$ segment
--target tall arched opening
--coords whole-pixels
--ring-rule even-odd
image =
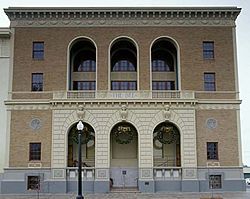
[[[178,67],[178,51],[175,42],[174,42],[169,38],[168,38],[162,37],[164,38],[159,38],[153,42],[151,49],[151,74],[152,80],[151,84],[152,86],[152,90],[158,91],[171,90],[177,90],[181,88],[179,88]]]
[[[91,126],[87,123],[83,122],[84,126],[84,127],[82,135],[82,143],[81,141],[82,147],[82,163],[81,163],[83,167],[95,167],[95,133],[93,127]],[[72,125],[69,131],[68,136],[68,161],[67,166],[70,167],[77,167],[78,165],[78,131],[76,127],[78,123],[74,123],[76,124]]]
[[[97,55],[96,48],[95,44],[89,39],[84,37],[82,37],[73,41],[70,47],[69,68],[69,79],[68,84],[69,90],[96,90],[96,59]]]
[[[181,165],[181,149],[180,134],[179,130],[173,123],[169,122],[163,122],[161,123],[155,127],[153,134],[153,151],[154,167],[180,167]]]
[[[138,54],[136,46],[134,42],[130,39],[126,37],[122,37],[117,39],[112,43],[112,45],[110,51],[110,89],[113,90],[137,90],[138,84],[138,77],[137,75],[138,71],[137,54]]]
[[[113,127],[110,134],[110,172],[110,177],[114,187],[124,188],[129,187],[137,187],[138,175],[138,134],[136,128],[131,124],[127,122],[120,122]]]

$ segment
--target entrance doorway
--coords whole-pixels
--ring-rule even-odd
[[[113,187],[122,188],[137,187],[138,177],[138,136],[137,131],[133,125],[127,122],[122,122],[115,125],[112,130],[110,136],[110,158],[111,156],[110,163],[111,167],[110,176]]]

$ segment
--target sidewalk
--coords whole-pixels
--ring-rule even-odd
[[[88,194],[84,195],[84,199],[190,199],[211,198],[212,194],[210,193],[156,193],[152,194],[138,193],[110,193],[108,194]],[[41,194],[39,195],[0,195],[0,199],[74,199],[76,198],[76,194],[67,194],[63,195],[55,194]],[[224,199],[250,199],[250,192],[227,192],[225,193],[215,193],[213,194],[215,199],[219,196],[223,198]]]

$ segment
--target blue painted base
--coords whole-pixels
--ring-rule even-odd
[[[160,181],[155,181],[155,192],[180,192],[181,190],[181,181],[176,181],[178,180],[172,181],[168,181],[158,180]]]
[[[140,192],[149,193],[154,193],[155,191],[155,182],[153,180],[149,181],[145,181],[139,180],[138,183],[139,190]]]
[[[94,184],[94,193],[108,193],[110,190],[110,182],[109,180],[107,181],[95,181]]]
[[[197,180],[183,180],[181,183],[182,192],[199,192],[199,181]]]

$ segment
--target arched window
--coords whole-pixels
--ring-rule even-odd
[[[133,63],[128,60],[121,60],[117,61],[114,65],[112,69],[114,70],[112,71],[135,71],[135,67]]]
[[[96,48],[93,42],[90,40],[86,38],[80,38],[75,40],[71,46],[70,53],[70,75],[69,88],[72,90],[96,90]]]
[[[80,51],[76,56],[74,60],[74,72],[94,72],[96,71],[96,67],[95,54],[94,52],[83,50],[84,51]]]
[[[137,59],[137,52],[135,47],[133,43],[129,40],[125,38],[124,39],[120,39],[114,43],[111,49],[111,71],[136,71]]]
[[[151,63],[152,83],[151,81],[152,86],[152,90],[175,90],[178,88],[178,84],[177,63],[177,50],[174,44],[170,39],[166,38],[160,38],[153,43],[151,50]]]
[[[111,83],[111,90],[136,90],[137,88],[137,50],[134,43],[130,39],[126,38],[118,38],[113,44],[111,48],[110,55],[110,69],[111,73],[110,75],[111,79],[110,85]]]

